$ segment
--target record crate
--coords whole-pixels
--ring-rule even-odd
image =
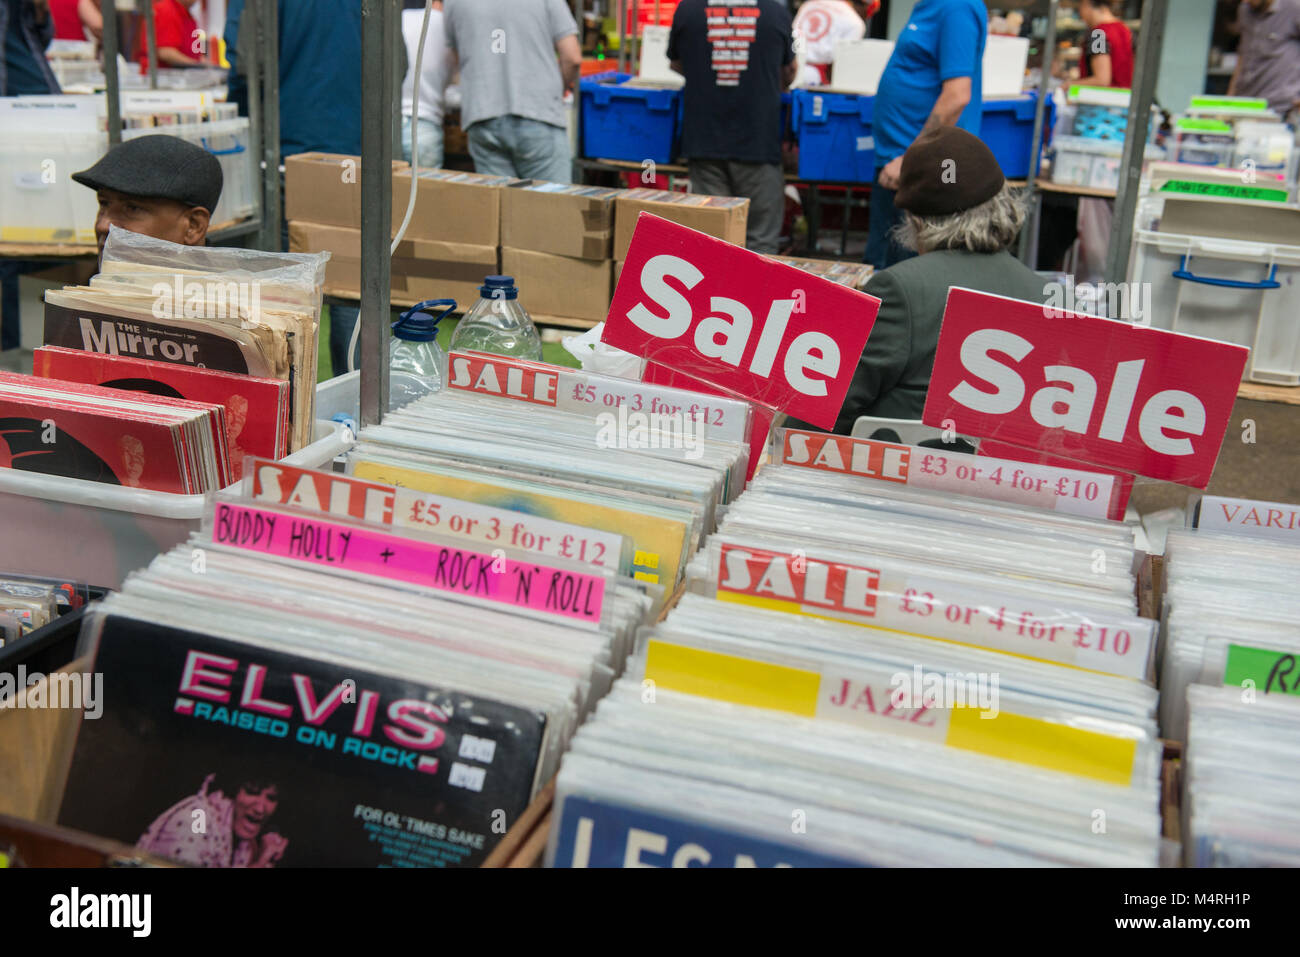
[[[681,128],[682,94],[679,88],[628,85],[636,78],[629,74],[610,72],[582,78],[580,84],[581,128],[581,152],[584,157],[639,162],[671,163],[677,157]]]
[[[12,541],[29,543],[27,548],[12,551],[10,573],[75,580],[110,588],[118,588],[129,572],[145,566],[157,555],[186,540],[197,529],[210,506],[205,495],[183,495],[111,485],[94,481],[0,468],[0,519]],[[350,434],[341,423],[317,422],[314,442],[284,460],[310,469],[325,467],[352,444]]]

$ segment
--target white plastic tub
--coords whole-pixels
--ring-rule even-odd
[[[130,488],[5,468],[0,470],[0,526],[4,533],[5,555],[0,561],[0,572],[58,577],[111,588],[118,588],[128,573],[146,565],[158,554],[184,541],[199,525],[210,504],[204,495],[181,495]],[[327,469],[334,458],[352,446],[352,433],[339,423],[316,422],[316,441],[284,460],[295,465]]]
[[[1118,189],[1124,142],[1075,136],[1058,136],[1053,143],[1054,156],[1051,168],[1051,180],[1055,183],[1101,189]],[[1146,160],[1164,159],[1164,151],[1148,143],[1145,154]]]
[[[1134,232],[1129,281],[1151,284],[1151,326],[1247,346],[1252,350],[1244,375],[1249,381],[1290,386],[1300,384],[1300,246],[1160,232],[1139,229]]]

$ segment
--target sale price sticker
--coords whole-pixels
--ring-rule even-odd
[[[878,299],[643,212],[638,220],[604,328],[604,342],[814,424],[833,427],[880,305]]]
[[[1040,507],[1069,514],[1105,518],[1109,511],[1115,479],[1110,475],[963,454],[829,434],[787,429],[779,432],[780,461],[785,464],[858,476],[866,479],[984,499]]]
[[[692,421],[701,420],[707,438],[725,441],[744,442],[748,439],[749,403],[739,399],[711,398],[698,393],[527,360],[466,351],[450,353],[448,387],[454,390],[550,406],[560,410],[592,417],[621,408],[650,415],[684,417]]]
[[[984,586],[977,590],[902,570],[885,561],[875,568],[848,564],[818,555],[783,553],[724,541],[714,545],[710,558],[710,575],[718,600],[789,613],[837,620],[857,625],[947,640],[1014,655],[1142,680],[1147,679],[1155,643],[1155,621],[1137,616],[1063,608],[1027,593],[997,593]]]
[[[544,617],[556,617],[596,628],[600,624],[606,582],[603,576],[505,558],[504,551],[495,554],[456,548],[317,518],[304,514],[217,502],[211,532],[212,542],[281,559],[418,585],[443,592],[508,606],[512,609]]]
[[[1203,488],[1208,485],[1224,437],[1249,351],[1246,347],[1075,313],[1047,319],[1041,305],[954,287],[950,289],[923,418],[926,424],[1025,447],[1043,449],[1083,463]]]
[[[329,472],[306,469],[275,461],[254,458],[249,460],[249,495],[253,500],[332,514],[387,525],[434,532],[484,543],[623,571],[630,570],[631,555],[624,536],[484,504]]]

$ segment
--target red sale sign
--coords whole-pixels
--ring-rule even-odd
[[[923,418],[926,424],[943,428],[946,422],[963,434],[987,437],[1085,463],[1203,488],[1208,485],[1228,424],[1249,350],[1245,347],[1076,313],[1049,319],[1041,305],[953,287],[949,293]]]
[[[826,428],[833,427],[879,307],[878,299],[643,212],[636,227],[605,325],[603,342],[717,386],[726,393],[749,399]]]

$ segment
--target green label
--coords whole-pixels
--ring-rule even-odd
[[[1227,198],[1275,202],[1286,202],[1288,195],[1286,190],[1263,187],[1218,183],[1208,183],[1178,180],[1170,180],[1163,184],[1160,191]]]
[[[1262,98],[1234,97],[1218,97],[1196,96],[1191,99],[1191,109],[1216,109],[1245,110],[1261,112],[1266,112],[1268,108],[1267,100]]]
[[[1282,693],[1300,696],[1300,659],[1293,653],[1230,644],[1223,681],[1225,686],[1242,686],[1247,680],[1251,681],[1256,689],[1269,693]]]
[[[1179,118],[1176,123],[1176,129],[1190,131],[1232,134],[1233,130],[1232,125],[1220,120],[1193,118]]]

